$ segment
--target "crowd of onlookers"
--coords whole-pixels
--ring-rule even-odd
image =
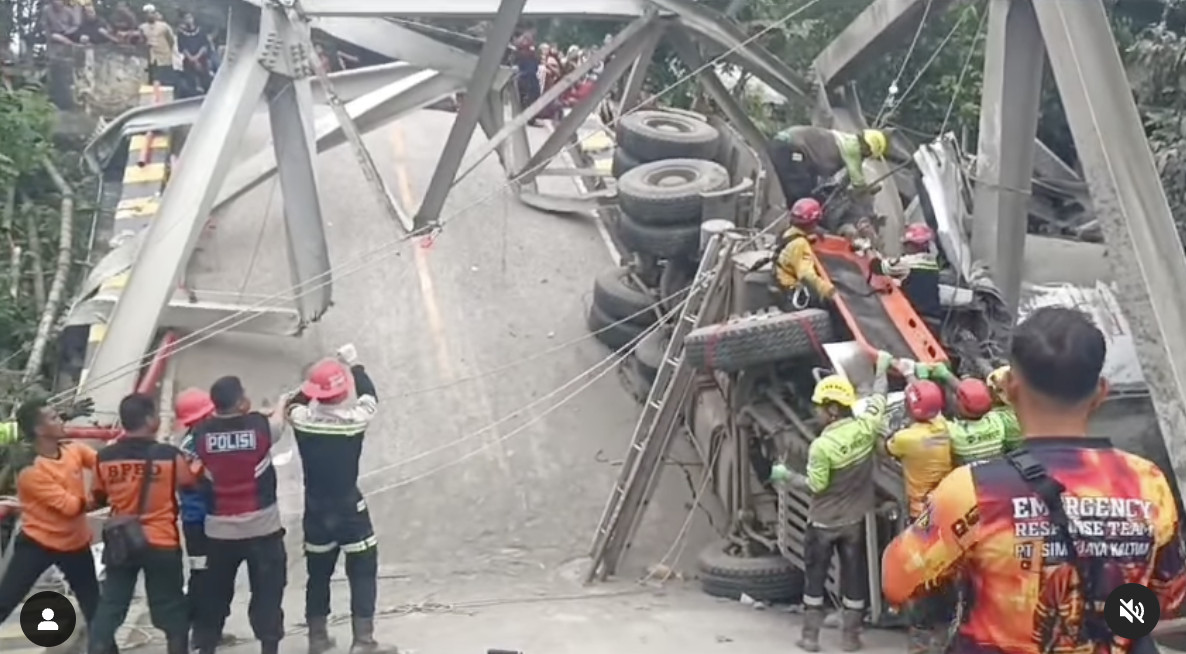
[[[219,50],[212,35],[200,26],[192,13],[186,12],[177,17],[176,27],[168,21],[153,4],[145,4],[138,13],[126,2],[118,2],[110,11],[101,12],[88,0],[48,0],[43,9],[41,24],[47,43],[69,45],[123,44],[147,47],[149,80],[173,86],[178,97],[189,97],[202,94],[208,89],[219,62]]]
[[[574,44],[564,50],[552,43],[536,44],[534,32],[528,31],[519,35],[514,42],[514,64],[517,70],[517,83],[522,107],[528,107],[567,75],[587,61],[590,52]],[[581,80],[548,106],[538,117],[548,119],[559,118],[565,107],[570,107],[588,96],[604,67],[604,60],[590,69]]]

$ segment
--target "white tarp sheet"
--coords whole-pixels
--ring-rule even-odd
[[[1093,288],[1062,284],[1028,285],[1023,288],[1023,295],[1018,309],[1019,319],[1023,319],[1030,313],[1042,307],[1055,306],[1079,309],[1089,314],[1106,337],[1108,350],[1103,373],[1113,387],[1128,389],[1145,386],[1146,382],[1139,362],[1131,329],[1116,300],[1112,286],[1099,282]]]

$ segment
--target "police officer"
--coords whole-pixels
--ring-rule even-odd
[[[195,621],[194,633],[199,654],[212,654],[217,647],[233,600],[235,580],[241,564],[245,562],[248,568],[251,594],[249,618],[255,636],[261,643],[261,654],[277,654],[280,641],[284,635],[282,601],[286,584],[287,560],[283,539],[284,535],[277,499],[277,480],[271,457],[271,449],[280,430],[273,427],[268,416],[253,410],[238,377],[228,376],[217,380],[209,390],[215,413],[194,428],[195,451],[210,481],[205,526],[208,547],[206,580],[208,597],[201,605]]]
[[[356,364],[353,346],[348,345],[339,350],[338,357],[322,360],[313,366],[299,392],[287,404],[285,414],[294,431],[303,464],[305,495],[305,511],[303,522],[307,570],[306,609],[310,654],[320,654],[336,646],[328,633],[327,619],[330,612],[330,581],[340,553],[345,553],[346,573],[350,587],[353,640],[351,650],[355,654],[374,654],[397,650],[377,642],[374,635],[378,564],[377,543],[365,501],[357,487],[359,461],[367,428],[377,411],[377,396],[374,384],[362,365]]]
[[[1153,462],[1113,447],[1108,439],[1088,436],[1089,417],[1108,395],[1108,384],[1100,375],[1106,356],[1106,338],[1084,313],[1070,309],[1050,307],[1037,310],[1014,330],[1010,350],[1011,366],[1000,381],[1002,391],[1015,410],[1024,434],[1022,448],[999,458],[957,468],[932,492],[927,510],[885,549],[883,567],[883,592],[889,601],[897,605],[924,596],[960,571],[968,577],[969,608],[957,630],[954,652],[988,651],[1033,654],[1053,652],[1129,652],[1132,643],[1116,640],[1104,621],[1103,608],[1106,597],[1122,583],[1140,583],[1158,595],[1162,616],[1176,615],[1186,593],[1186,556],[1179,534],[1179,516],[1171,487],[1162,471]]]

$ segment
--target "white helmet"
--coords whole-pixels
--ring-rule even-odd
[[[148,13],[155,13],[157,10],[154,4],[146,4],[142,7],[142,11],[147,14]]]

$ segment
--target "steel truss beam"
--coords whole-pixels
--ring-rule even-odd
[[[1045,49],[1030,0],[990,0],[977,157],[972,245],[973,258],[988,265],[1010,311],[1016,312],[1020,297],[1031,188],[1035,156],[1035,137],[1039,120]]]
[[[496,75],[522,13],[526,0],[502,0],[495,20],[486,34],[486,40],[466,92],[465,98],[459,110],[420,207],[415,216],[415,224],[418,228],[437,222],[475,129],[483,113],[487,111],[488,95],[494,87]]]
[[[892,49],[900,45],[918,25],[925,14],[936,15],[946,9],[953,0],[875,0],[848,25],[815,59],[813,65],[824,85],[828,87],[838,86],[852,79],[859,70],[881,59]]]
[[[85,160],[95,173],[99,172],[128,136],[155,131],[162,132],[192,124],[197,120],[204,98],[196,97],[155,105],[132,108],[111,121],[87,144],[83,154]],[[424,68],[401,62],[397,62],[335,73],[330,76],[335,92],[345,101],[350,101],[423,72]],[[327,104],[327,99],[319,80],[314,79],[313,84],[313,101],[319,104]],[[267,108],[262,99],[257,111]]]
[[[490,18],[500,14],[500,0],[301,0],[301,8],[308,16],[407,17]],[[528,0],[522,12],[524,16],[539,17],[620,18],[643,15],[649,7],[645,0]]]
[[[1186,330],[1186,305],[1177,289],[1186,288],[1186,258],[1133,97],[1102,0],[1079,0],[1075,2],[1033,2],[1033,7],[1088,183],[1119,287],[1118,299],[1133,331],[1138,353],[1158,415],[1160,428],[1179,487],[1186,488],[1186,448],[1181,439],[1186,430],[1186,342],[1181,336]]]

